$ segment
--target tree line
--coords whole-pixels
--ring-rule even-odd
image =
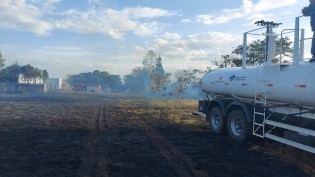
[[[204,73],[196,69],[187,69],[179,70],[173,75],[170,73],[165,72],[162,61],[162,57],[152,50],[149,50],[146,54],[143,59],[142,65],[134,68],[131,73],[126,75],[122,78],[118,75],[111,75],[109,72],[105,71],[94,70],[93,72],[80,73],[75,75],[68,75],[67,79],[73,89],[76,84],[85,84],[83,85],[94,84],[101,85],[102,89],[113,92],[128,92],[139,93],[147,95],[156,96],[180,96],[184,94],[186,90],[198,85],[200,73]],[[195,85],[191,84],[195,82]]]
[[[80,73],[76,75],[69,75],[67,76],[67,80],[70,84],[71,87],[74,87],[76,83],[77,84],[95,84],[102,85],[100,86],[104,89],[107,88],[112,92],[118,92],[123,91],[123,87],[121,79],[122,78],[118,75],[112,75],[108,72],[106,71],[102,71],[96,70],[92,72],[82,73]]]
[[[200,94],[199,83],[200,78],[206,73],[212,71],[210,66],[205,72],[194,68],[177,70],[174,74],[165,72],[162,61],[162,57],[152,50],[149,50],[146,54],[143,59],[142,65],[134,68],[131,73],[126,75],[122,78],[118,75],[113,75],[106,71],[102,71],[96,70],[92,72],[82,73],[74,75],[68,75],[67,79],[71,86],[73,86],[77,83],[84,84],[98,84],[105,88],[113,92],[129,91],[132,92],[161,96],[180,96],[189,93]],[[49,76],[47,70],[41,70],[28,64],[29,65],[22,66],[17,63],[14,63],[0,71],[0,82],[16,82],[21,73],[26,80],[37,78],[47,79]],[[264,40],[254,40],[247,45],[247,65],[260,65],[265,61],[266,55],[266,44]],[[274,62],[280,62],[281,58],[286,63],[288,58],[292,57],[293,50],[292,43],[288,37],[280,39],[276,38],[276,45]],[[243,46],[239,45],[229,55],[222,55],[220,61],[213,63],[218,67],[241,66],[242,62]],[[0,51],[0,69],[4,67],[5,60],[2,56]]]
[[[49,75],[47,70],[42,70],[30,65],[31,64],[24,65],[20,65],[16,62],[5,68],[4,69],[5,64],[5,60],[2,56],[1,51],[0,53],[0,82],[18,82],[20,76],[22,76],[24,80],[28,83],[32,82],[30,81],[35,81],[38,79],[42,79],[44,80],[49,78]]]

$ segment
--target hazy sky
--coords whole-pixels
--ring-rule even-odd
[[[221,54],[229,54],[237,45],[242,44],[242,33],[257,28],[254,22],[261,19],[284,23],[277,30],[294,27],[294,17],[301,15],[301,8],[308,5],[308,0],[1,0],[0,7],[0,50],[6,59],[6,67],[16,61],[21,65],[30,64],[41,69],[47,69],[51,77],[60,77],[65,78],[67,74],[74,74],[96,70],[107,71],[113,74],[125,75],[130,73],[133,68],[140,66],[144,56],[148,50],[152,49],[161,54],[164,67],[167,72],[173,72],[179,69],[195,68],[204,69],[211,64],[211,60],[219,59]],[[306,28],[306,36],[312,36],[308,18],[302,18],[302,26]]]

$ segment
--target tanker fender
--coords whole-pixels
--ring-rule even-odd
[[[206,118],[207,123],[209,118],[208,116],[212,108],[217,106],[220,107],[222,115],[223,115],[224,119],[226,119],[227,115],[227,107],[232,101],[228,99],[214,98],[216,99],[211,100],[208,105],[207,107]]]
[[[235,100],[228,105],[226,113],[228,117],[229,113],[236,109],[241,109],[244,113],[248,122],[253,122],[253,106],[237,100]]]

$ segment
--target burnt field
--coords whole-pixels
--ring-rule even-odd
[[[197,100],[153,100],[123,95],[108,95],[80,93],[63,93],[59,94],[47,93],[49,94],[0,95],[0,177],[46,177],[71,176],[142,177],[175,177],[179,176],[188,177],[192,176],[211,177],[300,177],[315,176],[315,155],[275,143],[254,139],[248,143],[240,144],[233,141],[227,136],[222,136],[211,133],[206,122],[201,118],[192,116],[191,113],[197,105]]]

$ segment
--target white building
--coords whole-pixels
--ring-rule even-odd
[[[101,88],[101,85],[95,84],[90,84],[86,85],[86,91],[89,92],[100,92]]]
[[[18,92],[46,92],[47,90],[46,84],[44,84],[44,82],[42,78],[33,78],[29,79],[25,78],[23,74],[20,74],[18,78],[18,82],[17,89]]]
[[[27,79],[22,75],[24,74],[20,74],[18,79],[18,83],[21,84],[21,83],[24,84],[44,84],[44,82],[42,78],[38,78],[34,79],[36,78]]]
[[[45,82],[47,85],[47,90],[50,91],[68,90],[70,89],[70,85],[67,83],[65,79],[57,78],[48,78]]]

